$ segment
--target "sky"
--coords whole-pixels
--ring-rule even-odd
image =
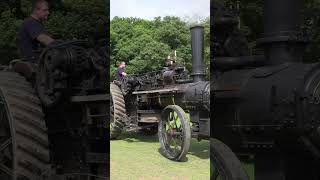
[[[110,12],[111,20],[114,16],[125,17],[136,17],[144,19],[153,20],[154,17],[161,16],[161,17],[168,16],[177,16],[183,18],[202,18],[209,17],[210,13],[210,0],[110,0]]]

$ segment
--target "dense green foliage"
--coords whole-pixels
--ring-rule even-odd
[[[109,19],[107,11],[107,5],[105,0],[48,0],[50,8],[50,13],[49,20],[44,24],[50,35],[57,39],[63,40],[80,39],[88,39],[94,36],[105,37],[106,33],[105,25]],[[18,57],[16,45],[16,34],[23,21],[31,12],[31,0],[5,0],[7,1],[0,1],[0,64],[6,64],[11,60]]]
[[[110,32],[111,44],[111,64],[110,69],[111,77],[114,77],[115,70],[118,64],[122,61],[127,62],[127,67],[126,71],[131,74],[147,72],[158,69],[164,65],[166,57],[175,49],[177,53],[177,62],[186,66],[187,70],[191,72],[191,43],[190,28],[192,24],[182,20],[180,18],[167,16],[162,18],[158,17],[151,21],[137,18],[124,18],[114,17],[111,22]],[[206,64],[209,64],[209,43],[210,39],[209,34],[209,17],[200,23],[205,26],[205,60]]]

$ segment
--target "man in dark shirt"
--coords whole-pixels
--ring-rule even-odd
[[[35,0],[32,5],[32,12],[30,16],[31,17],[26,18],[23,23],[22,26],[19,31],[18,36],[18,47],[21,58],[23,58],[33,62],[37,62],[39,57],[39,51],[38,53],[36,52],[40,50],[40,45],[48,45],[54,41],[54,39],[49,36],[47,32],[44,28],[42,24],[42,22],[48,19],[49,12],[48,3],[47,1],[43,0]]]
[[[124,71],[126,64],[125,66],[125,62],[121,62],[116,72],[116,77],[115,77],[117,81],[122,81],[123,77],[127,76],[127,75]]]

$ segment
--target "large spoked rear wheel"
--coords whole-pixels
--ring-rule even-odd
[[[110,106],[110,138],[112,139],[116,139],[121,133],[125,125],[124,120],[126,113],[124,98],[120,89],[116,84],[112,83],[110,85],[111,102]]]
[[[166,158],[177,161],[181,161],[186,155],[189,149],[190,145],[191,134],[190,129],[190,123],[188,119],[186,114],[182,108],[176,105],[169,105],[163,110],[159,124],[158,129],[161,152]]]
[[[22,77],[16,73],[12,72],[0,72],[0,180],[42,180],[47,178],[49,168],[49,161],[48,140],[45,123],[43,119],[44,115],[43,115],[39,100],[35,95],[34,91],[29,83]]]
[[[242,166],[240,161],[232,151],[230,148],[220,141],[216,139],[212,138],[210,140],[210,152],[211,176],[210,180],[247,180],[249,179]]]

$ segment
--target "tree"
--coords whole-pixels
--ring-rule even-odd
[[[320,57],[320,50],[319,52],[320,44],[320,0],[304,0],[303,3],[304,7],[301,7],[302,16],[301,27],[303,34],[309,37],[310,42],[306,48],[304,56],[304,60],[308,62],[314,62],[319,61]],[[241,30],[246,34],[249,41],[253,45],[255,45],[255,41],[260,37],[263,32],[263,23],[262,19],[263,13],[263,0],[240,0],[240,8],[238,14],[240,17],[241,26]],[[227,4],[231,10],[235,11],[234,7],[236,7],[237,1],[233,0],[212,0],[212,2],[218,1]]]
[[[130,74],[135,74],[153,71],[159,69],[164,65],[165,59],[173,50],[177,50],[177,62],[186,66],[187,70],[191,73],[191,43],[190,28],[191,24],[176,17],[166,16],[168,17],[157,17],[152,20],[151,21],[137,18],[124,18],[114,17],[111,22],[110,30],[111,52],[111,65],[110,70],[111,78],[113,78],[116,67],[122,61],[127,62],[127,72]],[[201,22],[205,27],[205,62],[209,65],[209,41],[209,33],[210,25],[209,17]]]
[[[49,19],[45,24],[45,26],[49,32],[54,38],[63,40],[82,39],[106,38],[107,32],[106,27],[110,18],[107,15],[107,9],[108,9],[106,1],[102,0],[48,0],[50,8],[50,15]],[[0,64],[8,64],[9,61],[18,57],[16,43],[16,36],[23,20],[25,18],[31,13],[31,0],[7,0],[0,2],[0,55]]]

